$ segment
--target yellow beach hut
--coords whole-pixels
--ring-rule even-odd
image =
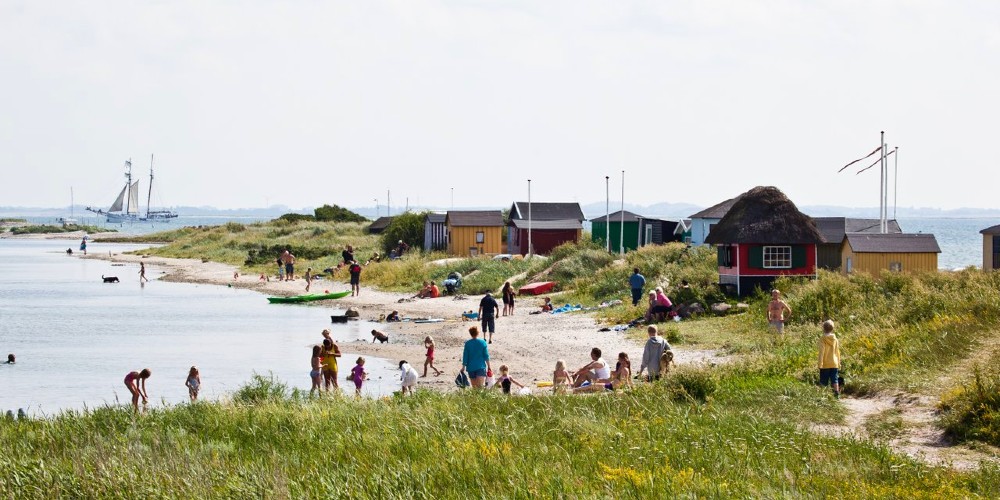
[[[488,211],[448,211],[445,218],[445,224],[447,232],[447,246],[449,254],[457,256],[471,256],[503,253],[502,230],[504,223],[503,217],[500,210],[490,210]]]
[[[883,270],[903,272],[936,271],[938,267],[938,254],[942,252],[933,234],[854,233],[846,235],[843,242],[841,271],[846,274],[860,272],[876,275]]]

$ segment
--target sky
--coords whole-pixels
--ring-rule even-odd
[[[612,1],[398,1],[77,1],[43,2],[0,0],[0,206],[57,207],[74,202],[108,208],[124,184],[123,163],[131,157],[135,175],[147,176],[151,154],[155,154],[154,205],[241,208],[271,206],[385,206],[388,191],[395,210],[404,205],[502,208],[528,197],[529,178],[532,201],[596,202],[623,198],[630,204],[687,203],[709,206],[759,185],[776,185],[798,205],[878,206],[880,170],[854,175],[866,162],[838,174],[837,169],[877,148],[882,130],[890,149],[898,146],[898,202],[900,206],[998,208],[995,180],[1000,99],[1000,3],[961,1]]]

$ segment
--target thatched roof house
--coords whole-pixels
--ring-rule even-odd
[[[816,277],[817,245],[825,241],[811,217],[804,214],[777,188],[768,186],[754,188],[740,196],[724,216],[712,229],[705,242],[717,246],[720,278],[720,285],[742,296],[752,293],[755,288],[769,289],[776,277],[788,275]]]

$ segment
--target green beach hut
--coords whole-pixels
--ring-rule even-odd
[[[591,220],[591,226],[592,240],[603,247],[607,246],[605,240],[606,234],[610,229],[610,252],[615,253],[620,252],[619,241],[623,244],[626,252],[637,249],[639,245],[639,230],[640,216],[628,211],[624,211],[624,223],[622,219],[623,211],[618,211],[606,216],[602,216]],[[622,238],[622,228],[624,228],[624,234]]]

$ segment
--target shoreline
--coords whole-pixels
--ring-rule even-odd
[[[383,291],[364,286],[364,273],[360,295],[302,305],[267,304],[266,295],[292,295],[305,293],[305,282],[300,277],[293,281],[260,281],[258,276],[233,276],[238,268],[227,264],[190,259],[165,258],[138,254],[111,254],[94,252],[81,258],[135,264],[145,262],[148,275],[155,278],[147,287],[159,280],[174,282],[236,287],[261,292],[261,307],[327,307],[333,312],[356,307],[362,319],[377,321],[380,315],[396,310],[404,318],[442,318],[442,322],[421,324],[411,322],[381,323],[380,330],[389,334],[391,341],[387,344],[335,339],[343,349],[392,361],[406,360],[422,375],[425,355],[423,337],[432,336],[435,340],[435,366],[443,373],[436,377],[430,368],[427,378],[418,378],[418,387],[442,391],[457,390],[454,379],[461,367],[462,345],[469,339],[468,328],[479,324],[478,320],[462,321],[462,311],[477,310],[480,296],[444,296],[434,299],[410,299],[406,294]],[[514,316],[497,316],[493,342],[490,346],[491,363],[495,373],[501,364],[509,365],[511,377],[532,388],[535,381],[549,381],[557,359],[565,359],[568,369],[573,370],[588,363],[590,349],[599,346],[605,359],[614,362],[619,352],[626,352],[633,363],[633,372],[638,372],[644,341],[629,338],[619,331],[599,332],[601,326],[594,317],[584,312],[556,314],[528,314],[538,309],[544,295],[532,297],[517,297]],[[713,351],[684,349],[674,346],[677,364],[722,363],[726,360]],[[310,292],[349,290],[349,284],[323,279],[313,283]],[[317,338],[324,327],[317,325]],[[536,393],[546,392],[542,388],[532,390]]]

